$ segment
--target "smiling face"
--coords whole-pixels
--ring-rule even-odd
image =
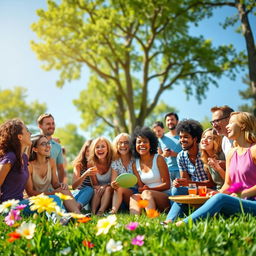
[[[188,150],[193,147],[196,143],[197,139],[192,137],[189,133],[185,132],[180,132],[179,134],[180,138],[180,142],[183,150]]]
[[[242,131],[241,125],[240,127],[237,120],[237,116],[236,115],[232,115],[229,121],[229,124],[226,126],[227,130],[227,135],[229,139],[236,140],[240,135]]]
[[[152,129],[157,137],[158,138],[162,138],[164,134],[164,129],[162,128],[163,127],[157,126]]]
[[[106,158],[108,153],[108,149],[107,144],[104,140],[100,140],[96,143],[95,147],[95,151],[94,152],[98,159],[101,160]]]
[[[178,123],[178,121],[174,115],[169,115],[171,116],[167,116],[165,122],[166,122],[166,126],[167,126],[169,130],[175,130],[176,127]]]
[[[37,155],[46,156],[44,157],[49,157],[50,155],[51,147],[50,143],[46,137],[43,137],[39,139],[37,143],[36,147],[33,148],[33,151],[36,152]]]
[[[136,151],[137,151],[139,155],[145,155],[150,153],[150,143],[149,139],[145,137],[140,137],[140,136],[136,138]]]
[[[45,117],[42,122],[42,124],[39,124],[39,127],[44,135],[49,136],[53,135],[55,130],[55,123],[53,118],[51,117]]]
[[[129,154],[130,150],[130,144],[129,140],[127,136],[121,136],[117,143],[117,150],[120,155],[124,155]]]
[[[31,139],[31,134],[27,127],[24,125],[23,124],[22,130],[22,134],[19,134],[18,137],[20,139],[20,143],[24,146],[26,147],[31,145],[32,144]]]
[[[213,127],[216,131],[218,135],[222,135],[227,136],[227,132],[226,127],[229,121],[229,117],[224,116],[223,112],[222,110],[218,110],[212,113],[212,125]]]
[[[201,149],[203,149],[207,151],[213,150],[214,146],[214,139],[212,131],[206,131],[202,136],[200,144]]]

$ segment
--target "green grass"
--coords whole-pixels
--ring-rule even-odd
[[[48,221],[43,215],[34,219],[31,217],[23,219],[27,222],[32,220],[36,225],[36,229],[34,237],[30,240],[23,238],[12,243],[7,242],[8,234],[16,229],[6,225],[2,216],[0,227],[1,233],[0,238],[0,255],[95,255],[108,255],[106,249],[106,245],[111,237],[116,241],[120,240],[123,245],[123,250],[113,253],[113,255],[183,255],[195,256],[204,255],[241,255],[251,256],[256,255],[256,218],[250,215],[244,216],[237,216],[227,219],[220,217],[202,221],[195,224],[190,223],[181,227],[170,225],[167,229],[158,223],[166,218],[164,214],[158,218],[150,219],[145,216],[133,216],[126,214],[117,214],[117,225],[111,228],[108,234],[96,236],[96,224],[100,218],[94,216],[91,221],[87,223],[70,223],[66,226],[62,226]],[[145,235],[145,242],[143,246],[135,246],[131,244],[131,239],[138,235]],[[125,227],[130,221],[135,221],[139,222],[138,228],[133,231],[129,231]],[[82,243],[83,240],[88,240],[95,244],[95,247],[91,249],[85,247]],[[68,254],[62,254],[61,251],[66,248],[70,248]]]

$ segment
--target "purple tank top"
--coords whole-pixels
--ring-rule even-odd
[[[243,154],[241,155],[237,155],[237,151],[235,151],[231,159],[230,164],[230,176],[231,182],[232,184],[237,183],[242,183],[244,188],[244,189],[249,188],[255,185],[256,185],[256,166],[253,161],[250,148]]]
[[[4,181],[1,187],[1,191],[2,195],[1,194],[0,201],[2,202],[11,199],[23,200],[23,192],[29,175],[28,170],[28,159],[26,154],[23,154],[22,159],[23,157],[23,165],[21,168],[17,168],[17,165],[15,165],[16,161],[17,161],[16,156],[13,152],[8,152],[4,157],[0,159],[0,165],[3,165],[9,163],[11,164],[11,168]]]

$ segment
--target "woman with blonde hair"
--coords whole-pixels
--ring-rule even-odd
[[[111,181],[111,164],[113,157],[113,151],[111,143],[107,139],[103,137],[99,137],[93,141],[90,147],[90,150],[88,162],[89,162],[88,167],[91,168],[91,167],[95,170],[96,174],[91,177],[92,182],[94,190],[94,195],[91,204],[92,213],[100,216],[104,214],[105,211],[109,208],[111,201],[113,190],[110,185]]]
[[[122,133],[118,135],[117,135],[113,141],[113,146],[114,150],[115,158],[111,165],[112,171],[111,183],[111,187],[114,189],[114,193],[112,203],[112,210],[109,212],[113,214],[117,213],[120,207],[123,200],[123,198],[125,202],[128,206],[129,204],[129,200],[135,189],[136,188],[123,188],[119,186],[118,182],[115,181],[118,175],[125,173],[132,173],[133,175],[133,171],[132,166],[134,161],[132,157],[130,145],[131,143],[130,139],[130,135],[126,133]]]
[[[256,117],[249,113],[245,112],[232,112],[230,118],[229,123],[226,128],[227,128],[228,138],[234,140],[234,147],[228,153],[226,161],[226,171],[225,182],[222,188],[202,206],[185,219],[176,223],[177,227],[178,226],[184,223],[188,223],[189,219],[193,221],[202,218],[215,215],[217,213],[222,213],[229,216],[238,213],[248,213],[256,215],[256,158]]]
[[[222,140],[221,136],[217,135],[217,134],[213,128],[208,128],[203,132],[202,137],[200,142],[200,146],[201,158],[204,164],[204,168],[207,173],[209,180],[212,180],[216,186],[217,189],[220,189],[224,183],[225,175],[225,170],[222,168],[221,163],[224,162],[225,158],[224,154],[222,151],[221,146]]]

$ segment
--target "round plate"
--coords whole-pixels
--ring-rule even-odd
[[[122,173],[124,174],[120,174],[116,179],[116,182],[118,182],[119,186],[125,188],[133,187],[137,182],[137,178],[134,174],[128,173]]]
[[[203,204],[211,197],[207,196],[201,196],[195,195],[197,196],[183,195],[178,195],[176,196],[170,196],[169,199],[176,202],[186,204],[198,205]]]

